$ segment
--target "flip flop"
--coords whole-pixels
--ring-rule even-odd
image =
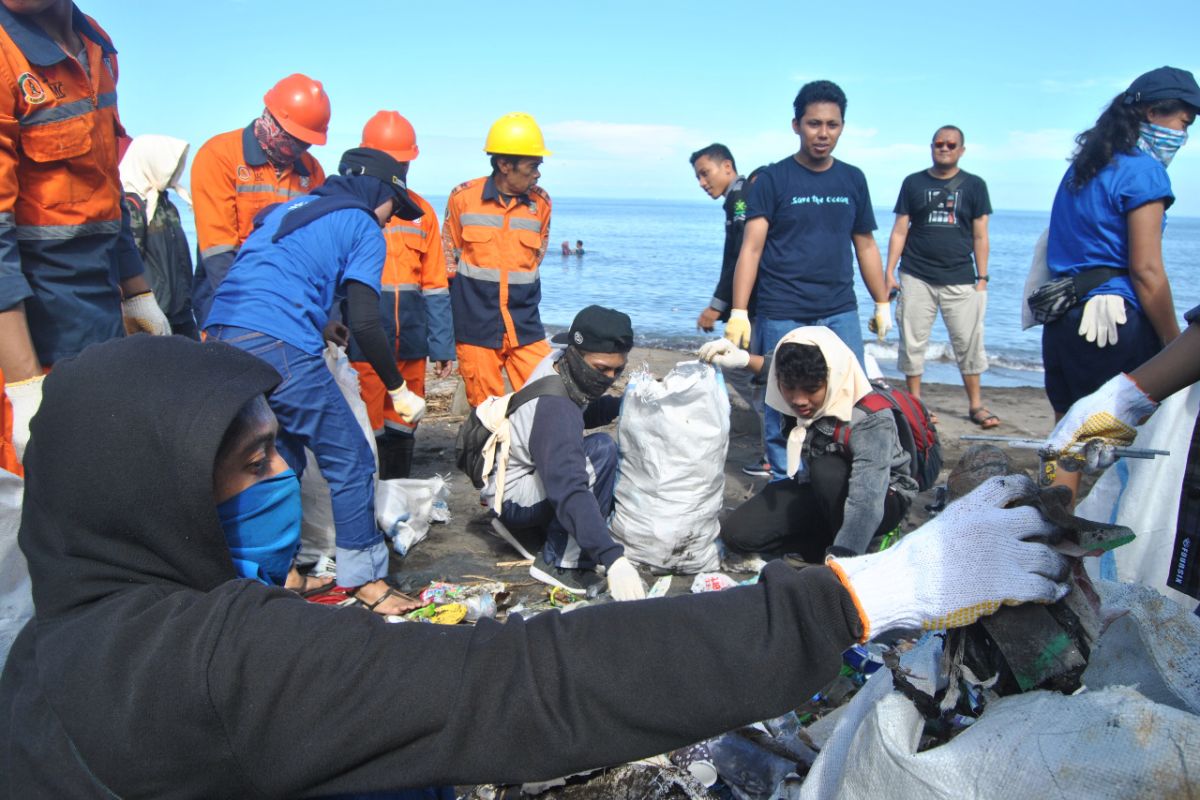
[[[355,603],[363,606],[367,611],[371,611],[382,615],[383,612],[378,612],[374,610],[390,597],[394,597],[403,601],[406,601],[417,604],[411,608],[398,612],[401,614],[405,614],[422,606],[420,601],[393,588],[389,588],[373,602],[368,602],[359,598],[353,594],[349,595],[350,599]]]
[[[981,406],[973,409],[969,409],[968,419],[983,429],[988,429],[996,427],[1001,423],[1000,419],[985,406]]]

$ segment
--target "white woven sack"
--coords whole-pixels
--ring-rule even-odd
[[[0,469],[0,669],[1,671],[13,641],[34,612],[31,590],[31,583],[25,558],[18,545],[18,538],[23,500],[23,479],[10,472]]]
[[[635,374],[626,389],[618,428],[619,466],[611,530],[630,560],[651,568],[689,574],[717,569],[720,563],[716,540],[720,531],[718,517],[724,494],[724,468],[730,430],[730,404],[722,377],[715,368],[697,361],[681,362],[659,382],[646,371]]]

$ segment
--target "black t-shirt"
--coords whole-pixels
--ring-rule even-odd
[[[722,268],[710,305],[720,311],[719,319],[723,322],[728,320],[732,302],[732,286],[735,269],[744,234],[747,207],[745,193],[749,186],[747,179],[738,176],[728,190],[723,206],[725,214],[725,235]],[[752,319],[755,314],[757,290],[755,286],[748,304],[748,314]]]
[[[924,170],[907,176],[902,185],[894,212],[910,216],[910,226],[900,262],[902,270],[929,283],[941,285],[967,284],[975,282],[973,223],[975,219],[992,213],[987,187],[981,178],[961,170],[953,178],[937,179]],[[955,192],[945,192],[945,186],[960,175],[966,176]]]

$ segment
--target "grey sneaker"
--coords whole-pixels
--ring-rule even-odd
[[[771,473],[770,463],[766,460],[745,465],[740,470],[745,474],[752,477],[770,477]]]

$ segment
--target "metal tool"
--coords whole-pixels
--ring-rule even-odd
[[[1078,442],[1060,453],[1046,448],[1044,440],[1021,437],[976,434],[959,436],[961,440],[970,441],[1003,443],[1012,448],[1037,450],[1040,463],[1038,481],[1040,485],[1050,485],[1055,474],[1054,462],[1064,454],[1081,452],[1092,442],[1099,439],[1090,439],[1084,442]],[[1170,451],[1157,449],[1120,447],[1111,447],[1113,455],[1123,458],[1153,459],[1157,456],[1170,456]]]

